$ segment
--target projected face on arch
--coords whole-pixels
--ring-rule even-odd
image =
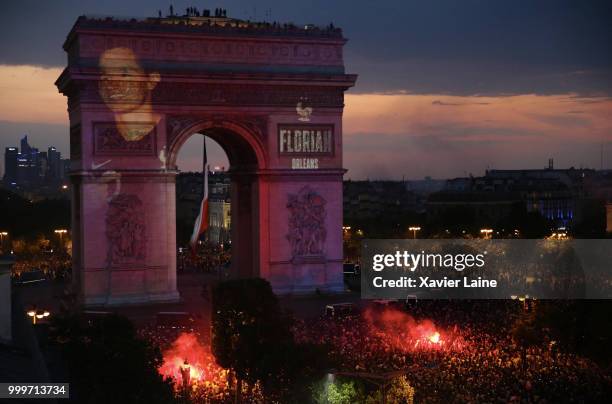
[[[131,49],[119,47],[107,50],[99,57],[99,66],[102,72],[98,87],[100,96],[109,109],[114,113],[117,126],[123,138],[127,141],[138,141],[150,133],[160,119],[153,111],[151,103],[152,92],[160,80],[160,75],[156,73],[147,73],[142,67]],[[138,121],[138,125],[131,125]]]

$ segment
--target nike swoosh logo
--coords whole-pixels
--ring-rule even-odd
[[[94,171],[95,170],[111,162],[111,160],[108,160],[104,162],[99,164],[94,164],[96,163],[92,162],[91,167]]]

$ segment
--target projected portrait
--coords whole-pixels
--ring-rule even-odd
[[[109,109],[114,113],[117,127],[122,137],[127,141],[139,141],[151,132],[159,120],[159,116],[154,113],[151,104],[152,92],[161,79],[159,73],[147,73],[142,67],[131,49],[119,47],[107,50],[100,56],[99,63],[102,73],[98,88],[100,96]],[[148,123],[143,126],[143,121]]]

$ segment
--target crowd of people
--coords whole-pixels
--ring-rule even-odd
[[[378,376],[403,374],[415,391],[414,402],[433,403],[447,401],[471,403],[492,402],[541,403],[574,402],[604,402],[612,389],[611,370],[561,347],[545,337],[541,342],[525,346],[514,340],[510,326],[524,314],[524,306],[515,301],[420,301],[409,305],[372,306],[353,315],[327,316],[309,320],[297,319],[294,324],[293,332],[297,342],[327,345],[336,372],[359,379],[366,375]],[[209,334],[180,328],[163,328],[151,326],[140,330],[141,335],[157,344],[162,350],[166,361],[182,335],[189,333],[196,335],[202,347],[208,350],[206,355],[212,367],[205,370],[206,375],[218,368],[211,357]],[[191,396],[215,402],[231,399],[231,378],[225,377],[225,384],[196,383],[190,392]],[[253,391],[245,392],[246,400]]]
[[[28,254],[18,255],[12,267],[12,276],[19,281],[23,274],[30,272],[37,271],[41,272],[47,279],[54,280],[66,279],[70,277],[72,265],[71,256],[66,250],[52,250],[47,251],[41,251],[35,254]]]
[[[528,295],[548,299],[607,299],[612,298],[612,283],[606,263],[610,260],[611,255],[605,243],[595,242],[588,244],[578,241],[565,240],[561,241],[549,240],[529,241],[522,241],[492,244],[487,247],[488,257],[487,265],[474,275],[490,276],[499,281],[498,289],[509,290],[511,294]]]
[[[189,247],[179,249],[177,260],[178,264],[177,270],[184,272],[193,272],[214,273],[222,270],[228,266],[231,258],[231,250],[222,244],[208,243],[199,243],[196,248],[195,252]]]
[[[435,301],[422,301],[409,309],[413,321],[405,321],[405,331],[398,329],[397,320],[391,329],[388,322],[378,323],[375,317],[384,313],[331,318],[325,317],[311,321],[297,321],[294,332],[297,338],[305,342],[328,344],[332,357],[339,367],[339,372],[369,373],[379,375],[394,371],[404,371],[410,383],[416,389],[415,402],[438,402],[447,401],[471,403],[516,402],[550,403],[563,402],[603,402],[612,390],[612,382],[609,369],[604,369],[588,359],[555,348],[554,341],[545,341],[525,349],[513,340],[509,328],[513,318],[521,314],[522,306],[512,301],[451,302]],[[430,329],[429,321],[434,325],[438,336],[433,338],[434,333],[418,336],[410,328]],[[397,308],[386,308],[382,311],[403,311]]]
[[[197,327],[161,327],[157,325],[149,325],[138,329],[138,335],[161,349],[163,360],[159,372],[165,377],[172,379],[177,397],[183,398],[185,402],[200,403],[219,403],[232,402],[235,386],[235,380],[228,370],[222,368],[217,364],[211,351],[210,333],[201,333]],[[250,386],[243,384],[243,403],[259,403],[263,402],[260,385]],[[187,389],[184,383],[185,365],[189,370],[189,383]]]

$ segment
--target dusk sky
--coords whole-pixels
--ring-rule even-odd
[[[53,84],[67,61],[61,46],[78,15],[155,16],[160,8],[165,14],[170,4],[181,14],[187,6],[227,8],[229,16],[242,19],[340,25],[349,41],[345,48],[346,72],[360,75],[356,87],[347,92],[344,119],[344,165],[349,171],[345,178],[394,179],[444,178],[483,173],[486,168],[543,168],[552,157],[557,167],[600,167],[602,146],[604,151],[604,169],[612,166],[612,1],[388,1],[243,1],[231,0],[215,2],[157,1],[19,1],[2,1],[0,17],[0,173],[4,167],[4,147],[17,146],[21,137],[28,133],[31,144],[44,150],[51,144],[68,155],[68,124],[66,101]],[[183,147],[178,165],[181,170],[201,170],[201,147]],[[219,149],[210,147],[212,164],[227,165]],[[188,143],[201,145],[201,137],[193,137]]]

